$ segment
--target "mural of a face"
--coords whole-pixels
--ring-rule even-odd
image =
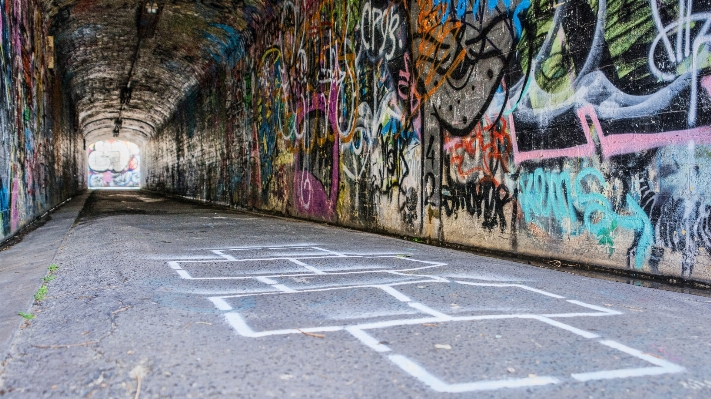
[[[462,136],[469,134],[474,125],[479,122],[491,103],[513,54],[516,38],[510,14],[504,7],[475,11],[468,10],[459,17],[452,11],[449,16],[443,16],[442,6],[425,6],[423,10],[430,9],[430,17],[423,17],[429,13],[420,11],[419,38],[416,48],[419,52],[416,64],[425,92],[425,96],[431,100],[434,107],[434,114],[441,126],[453,135]],[[515,9],[516,4],[510,6]]]

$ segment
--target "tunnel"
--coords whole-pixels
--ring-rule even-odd
[[[234,337],[254,339],[253,352],[270,359],[257,343],[303,336],[322,342],[342,333],[382,357],[376,358],[408,374],[381,378],[416,383],[442,394],[567,384],[643,375],[682,375],[682,356],[622,344],[623,338],[600,339],[595,326],[567,324],[554,317],[618,316],[639,306],[619,298],[645,298],[640,294],[613,294],[590,280],[544,281],[551,269],[645,286],[708,290],[711,276],[711,1],[699,0],[0,0],[0,264],[0,293],[38,281],[51,292],[53,281],[77,288],[43,302],[82,297],[81,290],[118,288],[125,281],[168,314],[178,310],[220,318],[185,319],[185,331],[204,326],[227,328]],[[397,349],[403,337],[386,331],[484,319],[478,312],[492,309],[506,314],[496,328],[519,321],[532,328],[555,328],[602,345],[603,349],[631,355],[629,368],[600,363],[599,371],[562,371],[551,366],[550,377],[501,369],[508,382],[473,382],[448,369],[437,375],[432,364]],[[129,313],[139,323],[152,323],[131,312],[142,307],[136,301],[94,311],[66,308],[86,321],[97,313],[109,325]],[[34,279],[13,268],[44,252],[56,269]],[[436,344],[430,356],[450,355],[454,340],[471,334],[463,330]],[[426,391],[397,391],[364,391],[368,397],[427,397]],[[353,306],[329,308],[337,278],[354,291],[333,294]],[[301,383],[293,367],[271,376],[278,384]],[[101,341],[90,332],[67,342],[91,349]],[[251,315],[262,306],[276,312],[294,306],[282,319]],[[290,391],[262,386],[251,394],[286,397]],[[300,295],[309,286],[309,299],[278,302],[271,295]],[[55,225],[65,233],[43,240],[31,238]],[[456,298],[474,290],[487,291],[465,306]],[[673,380],[676,387],[711,389],[711,384]],[[133,385],[153,366],[143,363],[130,374]],[[47,350],[75,350],[62,343],[33,343]],[[531,308],[508,303],[535,294]],[[552,298],[575,310],[540,306]],[[450,293],[426,295],[432,287],[445,284]],[[585,287],[586,299],[577,300],[572,286]],[[300,328],[302,311],[317,320]],[[38,314],[21,311],[30,327]],[[517,274],[512,264],[536,269]],[[0,365],[0,398],[6,390]],[[576,396],[563,388],[552,396]],[[63,395],[74,398],[77,391],[65,387]],[[348,279],[373,272],[357,284]],[[370,321],[350,322],[365,313]],[[408,322],[414,311],[426,315]]]
[[[47,1],[5,0],[2,15],[2,133],[0,183],[1,239],[9,238],[51,208],[87,188],[138,188],[231,207],[257,210],[505,254],[551,258],[572,263],[591,263],[600,267],[708,281],[711,237],[708,166],[710,84],[705,2],[642,1],[629,12],[621,1],[548,3],[447,0],[280,1],[276,0],[134,1],[59,0]],[[644,29],[628,39],[626,29],[633,29],[633,14],[647,22]]]

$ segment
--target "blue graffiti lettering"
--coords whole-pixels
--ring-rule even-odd
[[[571,176],[567,171],[557,172],[546,171],[542,168],[538,168],[531,174],[523,174],[519,181],[519,202],[527,223],[536,223],[540,220],[552,218],[557,222],[563,231],[575,235],[585,230],[599,239],[601,244],[612,245],[608,237],[616,228],[634,231],[633,249],[628,250],[628,256],[634,257],[635,268],[641,269],[648,257],[653,240],[653,230],[649,218],[631,195],[625,196],[627,208],[623,215],[615,212],[611,203],[602,192],[608,188],[608,184],[600,171],[594,168],[586,168],[580,171],[572,184]]]

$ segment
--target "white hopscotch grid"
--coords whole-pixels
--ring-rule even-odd
[[[562,383],[566,381],[585,381],[650,376],[684,372],[684,368],[661,358],[647,354],[612,340],[605,339],[597,334],[568,325],[554,319],[563,318],[612,316],[624,314],[619,311],[589,304],[522,284],[504,283],[482,283],[448,279],[432,275],[419,275],[415,272],[444,267],[446,263],[414,259],[407,255],[391,253],[348,254],[329,250],[316,245],[270,246],[235,247],[211,250],[212,255],[202,259],[168,261],[168,265],[182,278],[188,280],[252,280],[260,282],[272,288],[263,292],[208,297],[218,310],[224,311],[225,320],[241,336],[252,338],[280,335],[345,331],[376,352],[385,354],[391,362],[435,391],[455,393],[462,392],[528,387]],[[522,319],[535,320],[587,339],[594,340],[604,346],[621,352],[651,364],[651,367],[629,368],[570,374],[570,376],[543,376],[498,380],[489,380],[450,384],[443,381],[404,355],[396,354],[386,345],[371,335],[370,330],[417,324],[467,322],[504,319]],[[307,326],[290,329],[254,331],[227,300],[233,298],[324,292],[359,288],[376,288],[421,313],[422,317],[360,323],[351,325]],[[582,307],[580,312],[540,314],[499,314],[464,316],[453,316],[438,311],[422,303],[414,301],[396,288],[402,285],[452,283],[467,286],[495,288],[517,288]],[[304,271],[259,275],[194,277],[181,265],[202,262],[243,264],[247,262],[261,262],[285,260],[301,267]],[[295,289],[279,283],[278,278],[292,277],[361,276],[374,274],[398,277],[415,277],[416,281],[401,281],[384,284],[345,284],[341,286],[310,289]],[[309,259],[393,259],[404,260],[414,263],[412,268],[394,269],[323,271],[307,263]],[[287,251],[293,252],[270,257],[242,258],[238,254],[253,251]],[[296,250],[307,250],[304,254],[292,253]]]

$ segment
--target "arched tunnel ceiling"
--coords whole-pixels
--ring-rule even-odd
[[[146,1],[88,0],[54,0],[43,5],[50,22],[50,34],[54,35],[58,66],[64,80],[65,88],[70,90],[77,114],[79,126],[88,142],[112,137],[116,119],[121,115],[122,122],[119,137],[143,143],[170,117],[180,101],[203,80],[216,63],[228,62],[239,57],[261,18],[271,9],[270,4],[277,0],[186,0],[154,1],[160,9],[152,38],[139,34],[140,12],[145,12]],[[132,89],[130,102],[122,107],[121,91],[128,83],[129,75]]]

